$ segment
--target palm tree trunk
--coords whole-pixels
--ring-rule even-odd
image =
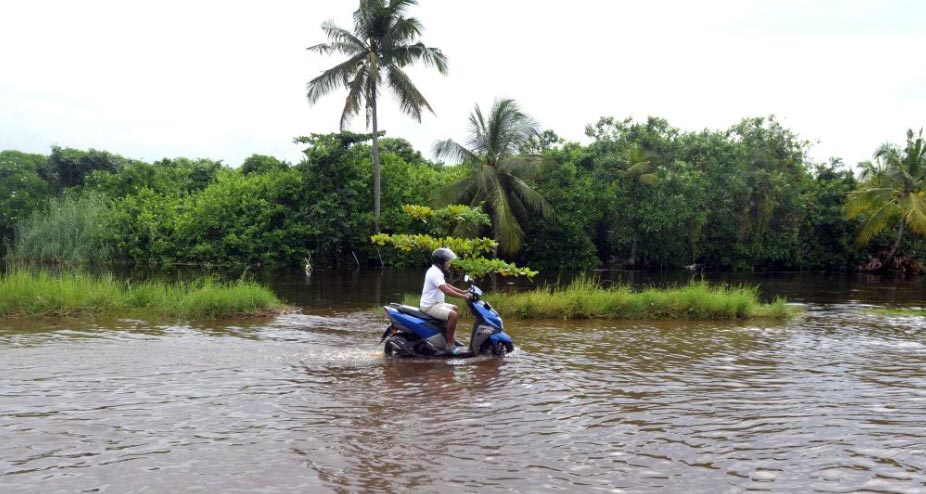
[[[891,269],[891,264],[894,257],[899,247],[902,237],[904,233],[905,223],[903,219],[901,218],[897,236],[883,264],[884,269]]]
[[[633,234],[630,254],[628,264],[631,267],[636,267],[637,247],[637,238],[636,234]]]
[[[372,142],[373,163],[374,185],[374,213],[375,217],[374,224],[374,234],[379,234],[379,228],[381,201],[381,184],[380,165],[378,143],[378,132],[377,111],[375,93],[370,97],[371,102]]]

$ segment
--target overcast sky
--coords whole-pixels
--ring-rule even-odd
[[[464,140],[468,115],[477,102],[487,109],[495,98],[512,97],[544,126],[569,140],[585,142],[584,127],[602,116],[633,117],[662,116],[681,130],[726,129],[744,117],[776,114],[783,124],[815,144],[810,155],[820,161],[836,155],[851,164],[868,159],[882,141],[902,143],[907,129],[926,126],[926,1],[703,0],[695,1],[537,0],[423,0],[409,12],[423,21],[423,43],[442,49],[450,61],[448,77],[422,67],[408,70],[437,113],[418,122],[400,113],[392,98],[381,101],[380,122],[388,136],[406,138],[428,156],[436,139]],[[233,167],[254,152],[297,162],[301,154],[292,137],[336,131],[346,92],[334,93],[310,108],[305,97],[305,83],[340,60],[307,52],[304,48],[325,41],[319,24],[330,19],[349,29],[355,0],[250,1],[72,1],[22,0],[3,3],[0,31],[0,148],[48,154],[51,145],[101,149],[148,161],[177,156],[220,159]],[[364,131],[362,116],[355,119],[351,131]]]

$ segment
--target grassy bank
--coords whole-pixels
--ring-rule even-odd
[[[881,308],[868,311],[872,314],[893,317],[921,317],[926,316],[926,310],[911,308]]]
[[[0,317],[21,318],[77,317],[95,315],[134,315],[154,318],[211,319],[268,315],[278,313],[286,309],[276,296],[267,289],[253,282],[243,281],[225,283],[206,278],[200,281],[168,283],[153,281],[134,283],[117,280],[108,275],[98,277],[81,274],[67,274],[57,275],[14,268],[10,273],[0,276]]]
[[[524,292],[487,294],[486,299],[505,317],[517,319],[571,319],[686,320],[747,319],[785,319],[794,315],[798,309],[787,306],[786,301],[780,298],[769,304],[758,301],[757,288],[712,286],[704,282],[695,282],[679,287],[635,291],[626,286],[603,287],[599,282],[581,277],[566,287],[556,289],[549,287]],[[417,297],[408,296],[406,302],[417,306]]]

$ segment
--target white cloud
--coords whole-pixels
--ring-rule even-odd
[[[437,112],[417,124],[390,102],[382,106],[380,120],[388,135],[404,137],[428,154],[434,139],[463,138],[468,114],[477,101],[485,108],[497,97],[514,97],[545,126],[570,139],[583,141],[583,127],[603,116],[662,116],[681,129],[726,128],[744,117],[773,113],[804,138],[821,141],[811,154],[818,160],[841,155],[849,164],[866,159],[882,141],[900,142],[907,128],[926,125],[926,67],[916,63],[926,39],[921,29],[924,8],[910,2],[775,2],[766,1],[658,2],[577,1],[569,3],[473,0],[465,2],[426,0],[411,12],[425,24],[424,43],[442,48],[451,61],[448,78],[419,67],[409,72]],[[304,83],[338,60],[307,53],[305,47],[324,41],[319,25],[327,18],[349,28],[354,1],[251,2],[196,2],[32,1],[5,6],[7,20],[0,36],[5,77],[0,78],[0,147],[47,153],[51,143],[80,148],[94,147],[152,161],[165,156],[213,157],[235,166],[250,153],[271,154],[294,162],[300,155],[292,136],[336,131],[344,93],[333,94],[311,108],[305,101]],[[363,130],[363,117],[355,119],[353,130]]]

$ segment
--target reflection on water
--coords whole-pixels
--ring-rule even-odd
[[[275,289],[293,303],[306,304],[306,313],[273,319],[186,325],[157,325],[131,320],[31,322],[0,321],[0,493],[96,492],[616,492],[926,492],[926,322],[921,318],[868,315],[865,304],[923,305],[916,283],[887,288],[858,281],[783,277],[760,282],[764,294],[785,294],[808,305],[808,315],[789,323],[739,322],[507,322],[519,349],[507,358],[439,361],[384,361],[377,340],[386,318],[372,308],[419,284],[417,274],[361,273],[328,286],[326,279],[275,278]]]

